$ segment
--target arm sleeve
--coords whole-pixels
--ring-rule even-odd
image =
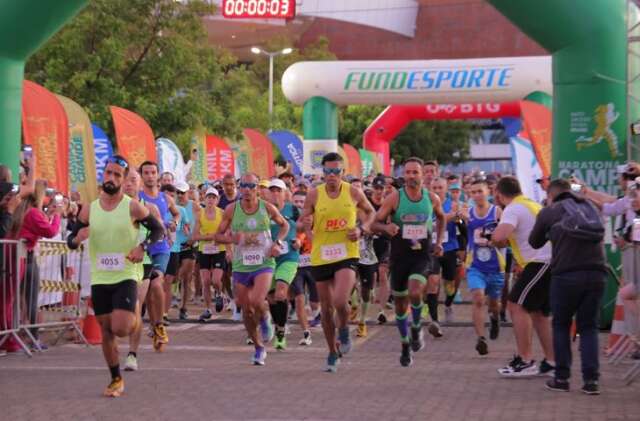
[[[67,246],[71,249],[76,249],[78,246],[73,243],[73,241],[76,237],[78,233],[81,229],[89,226],[90,225],[83,222],[81,222],[78,218],[73,225],[71,227],[71,233],[68,235],[67,240]]]
[[[541,210],[537,217],[533,228],[530,234],[528,239],[529,243],[534,249],[538,249],[544,246],[548,240],[547,233],[550,227],[548,225],[548,215],[550,208],[545,208]]]
[[[140,221],[137,221],[141,224],[147,229],[149,233],[145,242],[148,244],[152,244],[161,241],[165,236],[165,230],[162,224],[153,216],[150,213],[147,217]]]

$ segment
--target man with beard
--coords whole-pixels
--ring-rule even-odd
[[[157,219],[152,216],[146,207],[124,195],[122,185],[128,173],[128,162],[123,158],[116,155],[108,160],[104,172],[102,190],[98,199],[82,209],[67,241],[69,247],[74,250],[88,237],[91,266],[91,296],[96,316],[101,327],[103,353],[111,374],[112,380],[104,392],[104,396],[119,397],[124,391],[124,382],[120,374],[119,360],[116,336],[125,337],[135,330],[139,321],[135,312],[137,300],[137,282],[140,278],[140,263],[149,244],[153,244],[164,237],[164,229]],[[148,238],[139,244],[139,225],[143,225],[149,232]]]
[[[390,239],[383,235],[374,235],[373,240],[373,245],[376,258],[378,262],[378,289],[377,298],[379,309],[377,319],[379,324],[384,324],[388,321],[384,310],[390,295],[388,274],[389,270]],[[372,183],[373,192],[370,199],[373,208],[377,211],[381,208],[383,200],[386,196],[385,192],[385,188],[388,182],[384,176],[377,176]]]

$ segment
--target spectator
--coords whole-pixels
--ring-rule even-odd
[[[7,236],[10,226],[13,213],[20,202],[17,190],[17,185],[7,182],[0,182],[0,239],[4,238]]]
[[[580,336],[580,349],[584,384],[581,390],[587,394],[599,394],[599,360],[597,320],[601,300],[604,292],[606,271],[603,241],[588,241],[572,234],[573,230],[563,229],[568,226],[575,227],[575,222],[570,225],[562,219],[581,214],[592,225],[599,224],[598,228],[602,227],[602,238],[604,229],[596,208],[592,203],[572,192],[570,184],[567,180],[560,179],[550,182],[548,196],[551,204],[540,211],[529,237],[529,244],[536,249],[543,247],[549,239],[552,244],[551,275],[551,305],[553,317],[553,342],[556,361],[555,378],[547,382],[547,388],[556,391],[568,391],[571,365],[571,351],[570,328],[574,314],[576,315],[577,331]]]
[[[172,172],[168,171],[166,171],[161,174],[160,181],[160,185],[161,187],[167,185],[174,185],[175,183],[175,178]]]

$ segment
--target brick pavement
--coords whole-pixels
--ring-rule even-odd
[[[574,390],[567,394],[546,391],[543,387],[545,378],[523,379],[501,379],[495,371],[509,359],[513,349],[512,329],[504,327],[499,340],[490,343],[490,355],[480,358],[474,351],[474,335],[471,327],[450,327],[445,330],[445,337],[438,340],[428,339],[427,348],[416,355],[414,365],[408,369],[399,366],[399,343],[395,326],[370,326],[370,336],[364,340],[358,339],[353,352],[344,359],[336,375],[321,372],[326,355],[325,346],[320,329],[313,331],[314,344],[306,350],[297,346],[301,331],[294,324],[287,352],[269,352],[266,367],[254,367],[249,364],[252,348],[244,345],[244,332],[240,324],[219,322],[207,324],[173,324],[170,328],[171,342],[165,354],[153,353],[149,338],[144,338],[140,352],[140,372],[125,373],[126,395],[116,400],[99,397],[108,380],[108,374],[98,347],[87,348],[72,344],[60,345],[30,359],[19,354],[0,358],[0,419],[7,420],[194,420],[217,419],[242,420],[388,420],[563,420],[640,420],[640,381],[628,388],[619,380],[627,365],[612,367],[603,362],[602,396],[586,396],[579,393],[579,361],[576,357]],[[124,344],[121,348],[123,357],[128,349]]]

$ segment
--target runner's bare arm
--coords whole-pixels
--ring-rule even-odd
[[[377,212],[371,229],[375,232],[384,233],[392,237],[398,233],[399,227],[389,221],[389,217],[393,214],[399,202],[399,192],[396,190],[384,199],[379,210]]]
[[[233,215],[235,207],[239,202],[235,202],[230,204],[226,207],[224,211],[222,220],[215,235],[215,241],[222,244],[233,244],[233,238],[230,231]]]
[[[89,225],[90,209],[90,204],[85,204],[81,209],[77,219],[75,223],[71,229],[71,233],[67,236],[67,244],[70,249],[76,249],[82,242],[88,238],[89,233],[88,229]]]
[[[313,221],[313,217],[318,194],[317,189],[313,188],[309,192],[305,201],[303,212],[301,219],[304,225],[305,233],[311,238],[311,233]]]
[[[194,212],[194,228],[192,234],[192,239],[193,241],[204,240],[209,240],[209,238],[203,238],[206,236],[201,236],[200,233],[200,224],[201,226],[200,217],[200,213],[198,212]]]
[[[436,246],[442,247],[442,244],[446,227],[446,220],[444,212],[442,206],[441,202],[438,196],[433,193],[429,192],[429,193],[437,223]]]
[[[508,237],[512,234],[515,229],[513,225],[505,223],[500,223],[496,228],[492,234],[492,238],[490,244],[491,246],[500,248],[508,246]]]
[[[372,225],[375,219],[375,210],[366,196],[363,191],[355,187],[351,186],[351,194],[359,210],[359,219],[361,222],[362,230],[366,233],[370,233]]]
[[[281,227],[280,228],[278,235],[277,241],[284,241],[288,234],[289,230],[289,225],[285,219],[276,207],[270,203],[265,202],[265,206],[272,220]]]
[[[173,198],[167,194],[165,192],[165,198],[166,196],[167,203],[169,210],[173,217],[173,224],[175,224],[172,228],[172,230],[175,230],[179,224],[180,220],[180,212]]]

